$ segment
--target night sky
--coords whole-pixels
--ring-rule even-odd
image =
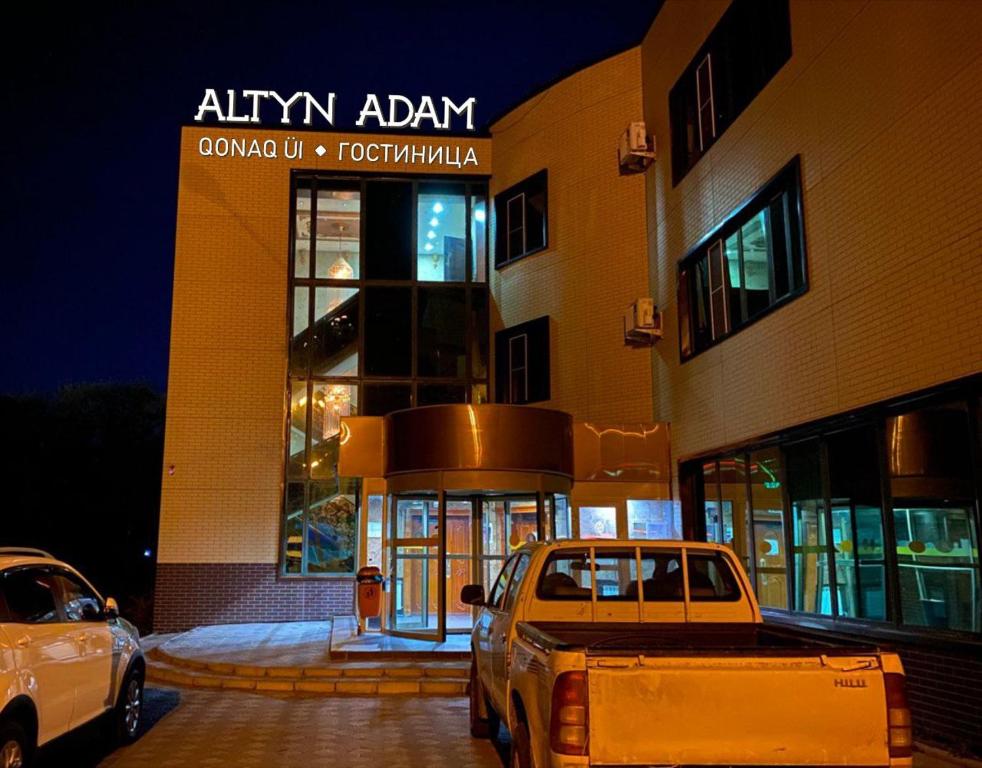
[[[561,2],[513,3],[385,3],[360,1],[272,6],[127,3],[108,8],[92,3],[69,8],[47,3],[19,3],[6,11],[2,43],[2,186],[0,300],[0,394],[49,393],[64,385],[94,382],[144,382],[163,392],[166,386],[180,125],[191,122],[206,88],[269,88],[285,95],[305,89],[317,96],[337,92],[336,129],[351,129],[367,93],[448,96],[459,102],[474,95],[478,128],[534,91],[567,73],[639,42],[654,16],[658,3]]]

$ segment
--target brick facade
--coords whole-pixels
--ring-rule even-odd
[[[158,632],[182,631],[202,624],[241,623],[279,621],[318,621],[337,615],[353,614],[354,608],[354,579],[281,578],[276,564],[254,563],[160,563],[157,570],[153,628]]]

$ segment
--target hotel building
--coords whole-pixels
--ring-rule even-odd
[[[381,630],[434,639],[470,629],[471,609],[457,601],[460,584],[491,578],[509,551],[529,538],[583,536],[709,539],[730,544],[748,570],[767,619],[826,637],[862,638],[902,652],[919,737],[982,752],[982,574],[979,561],[982,356],[982,91],[982,6],[972,2],[667,0],[638,45],[566,77],[497,118],[482,137],[297,132],[303,156],[258,157],[232,148],[288,138],[284,131],[197,124],[182,131],[171,349],[155,621],[164,632],[207,623],[319,619],[353,612],[354,571],[375,563],[387,578]],[[627,125],[643,120],[656,156],[648,168],[621,166],[617,148]],[[630,307],[646,297],[656,304],[663,337],[649,345],[632,338]]]

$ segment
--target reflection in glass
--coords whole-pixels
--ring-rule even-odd
[[[419,384],[417,391],[417,405],[421,406],[452,403],[465,403],[466,389],[465,385],[437,384]]]
[[[475,378],[482,379],[487,377],[489,333],[488,297],[486,289],[479,288],[471,291],[472,361],[472,373]]]
[[[736,456],[722,458],[719,462],[720,491],[722,500],[722,513],[719,517],[722,525],[722,537],[720,541],[731,548],[743,564],[746,571],[750,573],[750,532],[749,505],[746,496],[746,458],[741,454]]]
[[[315,278],[345,280],[358,278],[360,253],[360,193],[356,190],[333,190],[317,189],[316,260]]]
[[[446,282],[451,281],[464,281],[466,273],[465,253],[466,241],[466,197],[462,192],[463,188],[455,185],[444,192],[424,192],[425,187],[421,186],[417,201],[417,280],[422,281]]]
[[[296,278],[310,278],[311,205],[311,188],[306,188],[298,188],[296,192],[296,207],[294,227],[294,274]]]
[[[470,629],[473,625],[473,607],[460,601],[461,588],[472,582],[472,522],[474,514],[471,500],[455,500],[447,499],[446,504],[446,548],[447,570],[445,603],[447,607],[446,624],[448,630],[457,630]]]
[[[419,288],[417,313],[418,319],[417,344],[418,348],[417,373],[421,376],[429,376],[462,378],[467,376],[466,365],[466,339],[467,323],[464,288]]]
[[[487,269],[487,232],[488,228],[487,215],[487,203],[485,195],[472,195],[471,200],[471,241],[472,253],[471,257],[472,269],[472,280],[476,282],[485,282]]]
[[[876,432],[872,427],[862,427],[832,434],[827,439],[831,501],[832,532],[839,615],[886,620],[884,541],[881,508],[880,472]]]
[[[628,537],[639,539],[681,539],[680,521],[675,521],[673,501],[669,500],[649,500],[627,499]]]
[[[832,615],[832,608],[829,572],[828,535],[826,524],[824,499],[821,487],[821,473],[818,441],[809,441],[789,447],[787,452],[789,492],[792,510],[792,529],[794,549],[794,609],[800,611]]]
[[[412,367],[412,302],[411,289],[392,287],[373,287],[365,289],[365,374],[371,376],[410,376]]]
[[[285,527],[284,533],[285,543],[284,562],[286,573],[300,573],[302,566],[303,534],[304,483],[288,483],[287,489]]]
[[[335,478],[338,458],[340,425],[343,417],[358,415],[357,387],[353,385],[339,384],[314,383],[311,407],[311,455],[310,468],[311,478]]]
[[[357,530],[357,481],[343,480],[339,482],[310,482],[310,496],[307,514],[306,548],[307,556],[307,572],[312,573],[330,573],[347,574],[354,573]]]
[[[313,376],[356,376],[358,372],[358,293],[356,289],[330,287],[319,287],[315,289],[314,324],[310,364]]]
[[[291,384],[288,477],[303,477],[305,473],[306,425],[307,393],[306,382],[296,381]]]
[[[568,496],[561,494],[554,494],[555,506],[554,518],[555,522],[555,538],[558,539],[572,538],[572,525],[569,500]]]
[[[306,332],[309,326],[309,304],[310,288],[303,286],[296,286],[293,292],[293,305],[290,356],[290,373],[306,374],[308,336]]]
[[[398,181],[368,181],[366,185],[365,212],[365,269],[367,279],[396,280],[412,280],[413,187],[411,183]]]
[[[783,512],[783,473],[780,451],[777,447],[751,452],[749,469],[750,477],[754,542],[756,561],[756,590],[759,603],[765,607],[787,609],[787,555],[785,543]]]
[[[612,539],[617,537],[616,507],[593,507],[581,506],[579,510],[579,534],[581,539]]]
[[[978,532],[972,512],[968,507],[929,507],[896,505],[894,509],[894,524],[899,572],[902,617],[905,624],[917,626],[978,632],[982,585],[979,577]]]
[[[411,404],[411,384],[365,384],[363,390],[363,402],[362,411],[363,415],[383,416],[393,411],[409,408]]]

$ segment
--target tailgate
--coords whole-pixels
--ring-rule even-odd
[[[886,703],[882,671],[876,655],[821,657],[595,657],[588,660],[590,762],[594,764],[801,765],[888,765]]]

